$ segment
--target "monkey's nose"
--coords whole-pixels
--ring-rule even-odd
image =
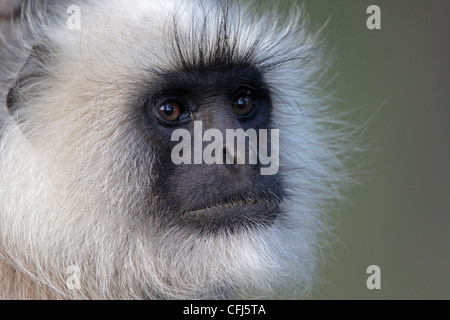
[[[244,146],[235,146],[233,143],[229,144],[225,142],[223,149],[223,163],[230,165],[246,165],[244,164],[252,165],[256,165],[258,161],[257,151],[257,147],[252,143],[247,144]]]
[[[223,149],[223,162],[226,169],[227,174],[231,174],[235,178],[244,180],[247,179],[254,166],[250,164],[246,154],[238,151],[234,152],[225,146]]]
[[[223,163],[229,165],[241,165],[248,164],[248,162],[246,158],[246,154],[244,151],[244,154],[240,148],[236,148],[236,150],[234,150],[234,146],[229,147],[228,145],[225,145],[223,149]]]
[[[239,158],[237,153],[234,152],[234,150],[230,150],[227,146],[224,146],[223,151],[223,163],[229,165],[231,165],[238,164],[241,159]]]

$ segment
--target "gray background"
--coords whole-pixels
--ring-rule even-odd
[[[356,109],[348,119],[366,126],[365,138],[370,148],[361,162],[367,171],[366,178],[348,192],[353,204],[345,207],[344,213],[336,213],[338,224],[336,230],[339,240],[331,245],[329,262],[324,269],[323,282],[312,297],[316,299],[450,299],[450,96],[449,61],[450,1],[424,0],[369,1],[359,0],[334,1],[328,0],[306,1],[314,22],[320,25],[329,17],[329,42],[335,47],[336,61],[332,71],[339,75],[334,86],[343,100],[335,105],[344,110]],[[366,28],[367,6],[377,4],[382,12],[382,30],[371,31]],[[373,264],[381,267],[381,290],[369,291],[366,286],[366,268]]]

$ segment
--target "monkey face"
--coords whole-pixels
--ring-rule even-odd
[[[154,167],[157,178],[152,187],[156,194],[156,206],[152,206],[153,212],[148,214],[157,214],[168,224],[177,224],[182,227],[199,228],[202,232],[233,231],[242,229],[261,228],[270,226],[280,214],[280,204],[285,196],[280,175],[261,175],[261,165],[259,161],[249,164],[248,152],[240,165],[237,160],[227,162],[227,158],[234,150],[229,149],[225,140],[212,151],[224,159],[218,163],[208,164],[202,158],[196,164],[194,155],[189,154],[186,163],[175,164],[172,159],[172,153],[177,143],[173,141],[172,136],[175,130],[183,129],[193,137],[187,150],[204,152],[209,143],[200,139],[201,149],[196,150],[195,145],[198,134],[203,135],[206,130],[211,129],[218,130],[225,139],[227,130],[258,130],[271,128],[272,103],[270,90],[262,75],[257,69],[241,63],[236,65],[222,64],[214,65],[197,70],[176,70],[158,75],[158,87],[148,89],[143,100],[147,102],[138,112],[142,113],[136,119],[150,145],[159,145],[158,153],[159,165]],[[201,124],[200,130],[195,129],[196,124]]]

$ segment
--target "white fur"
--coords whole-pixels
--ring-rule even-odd
[[[267,230],[209,237],[172,228],[160,230],[158,221],[144,213],[141,186],[147,182],[140,178],[144,168],[138,163],[129,162],[129,154],[141,150],[140,141],[127,121],[126,112],[136,92],[149,76],[148,66],[171,69],[173,65],[166,38],[170,35],[170,21],[176,11],[181,29],[196,30],[191,24],[193,14],[199,22],[206,11],[212,17],[218,8],[203,3],[205,9],[200,11],[197,1],[101,0],[80,2],[83,28],[78,32],[65,29],[65,1],[60,4],[61,16],[53,18],[40,17],[21,22],[31,24],[33,34],[10,46],[0,77],[5,89],[10,87],[34,44],[41,43],[50,48],[55,59],[45,66],[48,77],[34,85],[42,90],[24,89],[24,100],[17,117],[26,121],[20,128],[11,116],[1,130],[0,175],[0,298],[114,299],[223,297],[231,292],[250,297],[274,294],[281,288],[293,298],[312,289],[327,229],[325,206],[337,196],[342,177],[339,156],[345,149],[338,127],[319,89],[325,60],[316,35],[308,33],[306,16],[299,10],[281,21],[268,17],[261,17],[248,6],[231,5],[231,16],[236,22],[230,33],[238,42],[239,51],[245,52],[249,44],[260,41],[257,54],[261,67],[267,69],[265,79],[274,91],[274,117],[282,139],[281,166],[293,197],[284,205],[289,214],[289,225],[277,223]],[[81,266],[81,290],[67,289],[67,268],[72,265]],[[0,96],[3,110],[7,90],[2,89]],[[187,42],[186,52],[195,51]],[[216,20],[209,19],[212,31]],[[214,41],[212,32],[208,41]]]

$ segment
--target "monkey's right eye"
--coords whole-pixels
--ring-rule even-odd
[[[171,123],[189,118],[190,117],[190,113],[185,109],[177,103],[173,101],[166,101],[160,105],[158,111],[159,109],[159,114],[162,119],[166,121]]]

